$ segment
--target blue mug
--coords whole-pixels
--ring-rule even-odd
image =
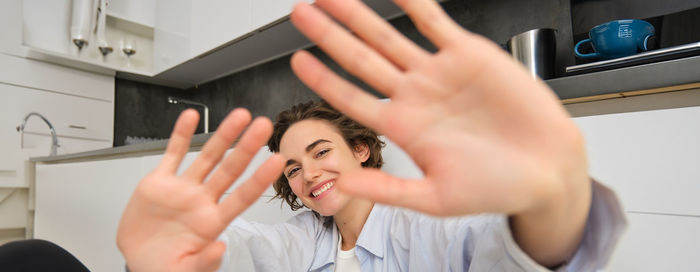
[[[574,50],[577,57],[585,59],[611,59],[633,55],[637,53],[638,49],[644,51],[648,51],[648,39],[654,35],[654,27],[649,23],[642,20],[633,19],[631,20],[617,20],[598,25],[592,28],[589,33],[589,38],[582,40],[576,44]],[[579,48],[583,43],[591,42],[595,53],[583,54],[579,52]]]

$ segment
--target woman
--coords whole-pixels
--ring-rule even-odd
[[[394,141],[410,155],[426,176],[420,182],[407,181],[361,165],[367,155],[363,142],[339,143],[340,134],[323,121],[305,120],[292,124],[280,139],[280,152],[264,163],[250,179],[219,203],[219,199],[273,132],[269,119],[256,119],[225,159],[224,152],[251,121],[249,112],[235,109],[222,123],[191,166],[181,175],[176,174],[198,120],[195,111],[185,111],[178,120],[160,165],[140,183],[125,210],[118,233],[118,244],[132,270],[203,271],[223,268],[290,269],[333,269],[323,260],[335,259],[338,249],[327,246],[340,244],[341,251],[356,247],[361,267],[411,269],[534,270],[560,266],[564,270],[594,270],[603,266],[624,223],[612,194],[588,178],[585,149],[581,135],[552,92],[540,81],[534,80],[515,62],[492,43],[455,25],[433,0],[395,1],[414,21],[423,34],[440,50],[433,55],[405,39],[359,1],[317,0],[317,7],[299,3],[291,15],[292,23],[346,69],[392,99],[386,105],[341,78],[303,50],[292,56],[292,68],[302,81],[343,113]],[[309,212],[287,224],[265,227],[238,220],[227,230],[227,226],[284,172],[295,195],[321,215],[333,216],[335,227],[327,228]],[[342,163],[322,167],[311,159],[327,153],[307,153],[325,142],[312,146],[314,135],[334,136],[334,151],[343,150]],[[406,218],[402,224],[381,223],[376,226],[412,226],[406,230],[365,231],[377,211]],[[472,224],[466,219],[433,219],[424,215],[379,205],[373,202],[399,206],[434,215],[447,216],[495,213]],[[355,32],[353,36],[317,9],[321,8]],[[379,242],[380,249],[363,246],[363,236],[379,234],[366,240]],[[430,245],[439,252],[421,250],[410,245]],[[442,237],[443,242],[421,239],[424,230],[427,237]],[[404,235],[406,239],[385,240],[392,235]],[[377,257],[361,258],[365,250]]]

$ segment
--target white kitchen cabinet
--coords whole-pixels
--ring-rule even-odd
[[[49,240],[61,246],[74,255],[92,271],[124,271],[124,261],[116,246],[116,232],[121,215],[131,193],[143,175],[140,158],[130,158],[100,161],[46,165],[36,165],[36,196],[34,230],[34,238]]]
[[[205,4],[200,1],[192,1],[192,12],[186,11],[186,8],[177,8],[176,12],[185,20],[190,16],[191,26],[181,26],[175,31],[167,24],[162,24],[161,17],[173,17],[164,9],[158,8],[154,41],[156,54],[154,76],[158,80],[162,80],[164,84],[180,88],[187,88],[202,84],[289,54],[296,50],[314,45],[295,29],[287,17],[297,0],[242,0],[240,1],[210,1]],[[403,13],[391,0],[367,0],[366,3],[384,18],[393,18]],[[187,0],[179,0],[175,6],[186,6]],[[183,56],[186,51],[184,44],[189,44],[189,55]],[[170,25],[180,25],[181,22],[172,21]],[[166,1],[160,0],[158,6]],[[302,0],[309,3],[313,0]],[[171,44],[175,48],[168,48]]]
[[[152,27],[155,25],[155,16],[158,0],[109,0],[107,7],[107,14],[116,17],[129,21]]]
[[[251,12],[251,7],[258,1],[244,0],[231,1],[227,0],[214,0],[210,1],[192,1],[191,12],[190,36],[191,44],[190,58],[198,56],[248,33],[254,29],[252,22],[255,18],[255,14]]]
[[[176,65],[190,58],[190,23],[192,15],[190,11],[191,7],[191,0],[158,0],[156,4],[157,6],[154,25],[153,58],[153,64],[154,74],[159,73]]]
[[[66,54],[73,51],[73,46],[70,40],[71,8],[71,0],[58,0],[54,1],[32,0],[23,0],[23,6],[21,11],[22,17],[23,44],[45,49]]]
[[[143,156],[135,155],[135,157],[70,163],[37,164],[35,181],[36,195],[34,231],[34,237],[51,241],[60,245],[73,254],[92,271],[123,271],[124,261],[116,246],[116,231],[123,210],[138,182],[158,165],[163,155],[153,155]],[[240,217],[260,222],[274,223],[281,222],[294,215],[287,205],[280,206],[278,200],[268,203],[269,197],[260,199]],[[181,174],[194,160],[199,152],[190,152],[185,157],[179,170]],[[266,150],[262,150],[251,164],[255,169],[270,155]],[[245,181],[253,172],[247,169],[240,179]],[[272,195],[272,187],[265,194]]]
[[[74,45],[71,39],[70,32],[73,14],[72,1],[68,0],[47,1],[37,0],[9,0],[13,2],[21,1],[21,9],[17,10],[21,15],[20,19],[22,32],[21,42],[23,49],[19,56],[55,63],[79,69],[111,75],[118,71],[149,77],[152,76],[153,27],[156,0],[135,1],[131,0],[123,0],[109,1],[116,6],[107,12],[104,28],[104,41],[114,50],[109,54],[103,56],[98,48],[100,43],[94,31],[96,23],[97,9],[96,0],[89,11],[89,33],[86,39],[89,43],[81,49]],[[130,58],[121,50],[128,46],[136,50]],[[9,3],[2,3],[1,8]]]
[[[49,127],[45,122],[36,116],[30,117],[27,121],[24,132],[24,143],[21,147],[21,135],[16,129],[22,122],[25,116],[31,112],[38,112],[48,119],[53,125],[57,135],[59,144],[58,154],[62,154],[111,147],[113,135],[113,102],[74,96],[0,83],[0,94],[3,98],[0,103],[4,113],[0,121],[0,137],[6,140],[0,143],[4,154],[0,160],[0,171],[5,171],[6,175],[0,178],[0,186],[26,186],[23,174],[24,160],[34,156],[48,156],[52,141]]]
[[[700,216],[700,198],[696,197],[700,189],[700,133],[700,106],[671,109],[601,115],[575,118],[576,123],[581,127],[586,139],[591,171],[591,175],[614,189],[620,197],[626,210],[630,211],[693,216]]]
[[[2,37],[0,40],[0,53],[19,55],[22,51],[21,41],[22,41],[22,0],[4,0],[0,11],[0,34]]]
[[[312,44],[292,26],[287,17],[297,0],[222,0],[204,1],[182,0],[111,0],[108,8],[105,32],[107,42],[111,45],[114,51],[103,58],[97,49],[97,40],[91,35],[88,46],[80,51],[71,42],[69,32],[72,13],[70,0],[60,0],[47,2],[38,0],[9,0],[0,4],[1,35],[11,38],[0,42],[0,50],[7,53],[97,73],[113,76],[119,72],[120,77],[179,88],[189,88],[288,54]],[[390,0],[369,0],[365,2],[385,18],[391,18],[402,13]],[[137,52],[129,59],[121,50],[121,44],[129,44],[132,40]],[[310,3],[314,0],[301,0]]]
[[[73,96],[60,94],[11,85],[0,85],[0,94],[4,99],[0,104],[7,113],[2,119],[5,126],[13,128],[20,124],[25,116],[31,112],[38,112],[48,119],[53,125],[57,135],[62,136],[103,140],[111,142],[113,137],[113,128],[114,108],[112,101],[105,101]],[[49,134],[48,125],[39,118],[32,117],[27,120],[25,132]]]
[[[20,148],[20,134],[16,129],[28,113],[37,112],[45,116],[54,125],[60,146],[57,150],[59,155],[63,154],[112,147],[114,112],[114,80],[112,76],[87,72],[25,58],[3,50],[0,59],[0,106],[4,110],[0,122],[0,149],[3,153],[0,157],[0,192],[13,192],[0,202],[0,241],[8,241],[31,236],[31,215],[33,200],[28,181],[34,171],[26,161],[30,157],[49,155],[52,140],[47,126],[40,118],[32,117],[27,122],[24,138],[24,148]],[[3,4],[11,4],[17,2],[11,1]],[[21,237],[16,235],[21,232]]]
[[[696,197],[700,189],[700,121],[700,107],[679,108],[598,115],[574,118],[585,136],[591,176],[615,190],[625,210],[628,221],[628,230],[623,234],[606,271],[699,271],[700,267],[694,258],[700,250],[700,198]],[[578,105],[594,110],[598,102]],[[625,99],[621,99],[618,103],[623,108]]]
[[[0,214],[4,215],[0,219],[0,229],[20,229],[25,227],[27,223],[27,214],[26,212],[28,204],[27,200],[28,198],[28,190],[23,188],[0,188],[0,206]]]
[[[293,7],[296,2],[288,0],[256,0],[252,2],[251,13],[253,18],[252,23],[252,28],[257,28],[262,27],[279,19],[291,13]],[[311,1],[305,1],[308,2],[313,2]]]
[[[20,134],[16,129],[28,113],[37,112],[46,117],[53,125],[59,138],[58,154],[111,147],[113,136],[114,108],[113,104],[114,84],[113,78],[89,73],[18,57],[0,54],[0,94],[3,98],[0,102],[3,112],[0,122],[0,138],[5,139],[1,144],[3,155],[0,159],[0,186],[26,186],[23,173],[24,161],[31,156],[49,156],[51,140],[49,127],[40,119],[35,116],[28,119],[25,129],[24,148],[20,148]]]
[[[700,217],[636,213],[628,213],[627,217],[629,225],[612,257],[611,261],[605,271],[668,271],[683,272],[700,271],[700,265],[697,261],[697,256],[700,251]]]
[[[114,100],[114,76],[73,69],[67,67],[29,59],[22,57],[0,54],[0,83],[25,87],[34,89],[95,99],[95,100],[110,101]]]

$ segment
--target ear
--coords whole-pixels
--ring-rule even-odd
[[[370,150],[367,144],[365,143],[359,143],[353,146],[353,153],[355,157],[356,158],[362,163],[366,162],[369,158],[370,154]]]

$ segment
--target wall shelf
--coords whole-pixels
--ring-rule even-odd
[[[688,84],[700,82],[700,56],[690,57],[610,70],[546,80],[545,82],[552,88],[560,99],[564,100],[578,98],[591,97],[633,91],[655,89],[664,87]]]

